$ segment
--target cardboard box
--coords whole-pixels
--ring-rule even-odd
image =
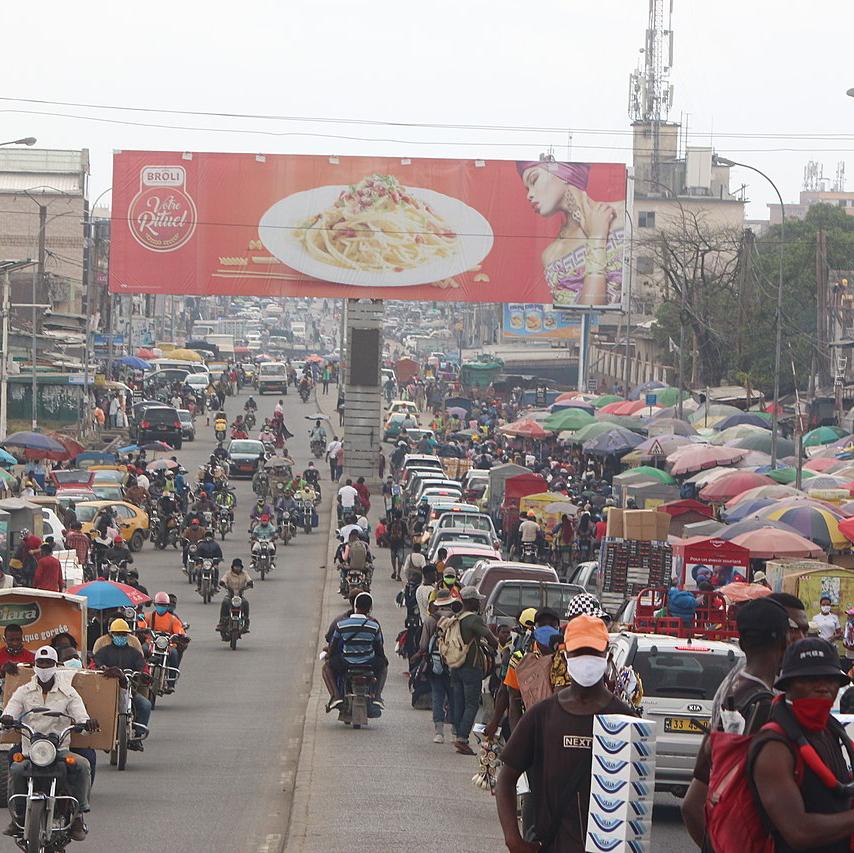
[[[594,749],[593,762],[593,772],[604,777],[631,783],[636,782],[654,782],[655,774],[655,761],[627,761],[597,754]]]
[[[597,833],[600,837],[609,837],[622,840],[648,840],[651,835],[651,819],[631,819],[627,820],[597,813],[591,811],[588,824],[588,831]]]
[[[612,506],[607,514],[607,521],[606,536],[612,538],[624,538],[624,517],[625,511]]]
[[[594,716],[594,724],[593,733],[611,737],[618,737],[626,740],[655,741],[657,726],[656,721],[639,718],[630,715],[614,714],[599,714]]]
[[[623,529],[623,538],[643,542],[666,541],[669,531],[671,519],[670,514],[652,509],[644,510],[625,510],[622,517]]]
[[[592,773],[591,793],[596,793],[606,797],[617,798],[648,802],[652,802],[654,795],[654,781],[635,781],[631,782],[614,775],[607,775],[600,773]]]
[[[593,746],[596,753],[610,759],[625,761],[641,761],[654,762],[656,750],[654,741],[637,740],[637,741],[614,738],[599,734],[594,734]]]
[[[69,672],[74,672],[71,683],[74,688],[81,696],[90,717],[96,719],[100,725],[100,731],[91,733],[73,733],[71,739],[71,747],[110,751],[115,741],[118,709],[119,705],[119,684],[117,679],[108,679],[99,672],[80,670],[71,670],[64,672],[60,667],[57,677],[66,679]],[[15,689],[33,679],[33,668],[21,666],[17,675],[6,675],[3,694],[3,702],[4,708]],[[0,738],[0,743],[18,743],[21,736],[15,731],[6,731]]]
[[[654,804],[652,798],[642,799],[629,798],[604,794],[597,790],[591,789],[591,798],[589,811],[591,815],[595,813],[601,816],[605,815],[624,820],[636,820],[651,819]],[[630,795],[632,789],[627,785],[623,790]]]
[[[652,850],[650,838],[646,837],[638,839],[626,839],[616,838],[608,834],[604,834],[589,828],[588,830],[585,850],[589,853],[648,853]]]

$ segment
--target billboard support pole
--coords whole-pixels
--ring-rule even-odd
[[[583,392],[587,390],[587,383],[589,367],[589,344],[592,312],[584,310],[581,314],[581,332],[579,342],[578,379],[577,389]]]

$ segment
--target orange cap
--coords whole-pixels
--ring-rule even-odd
[[[608,644],[608,633],[604,622],[598,617],[583,614],[574,618],[567,624],[564,637],[565,641],[565,651],[569,652],[584,648],[588,648],[604,652]]]

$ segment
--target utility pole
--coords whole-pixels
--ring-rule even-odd
[[[5,439],[7,435],[8,411],[8,380],[9,358],[9,325],[10,303],[10,280],[8,268],[3,272],[2,302],[2,363],[0,363],[0,439]]]
[[[818,229],[816,235],[816,250],[815,265],[816,287],[816,329],[818,358],[818,380],[817,384],[819,388],[825,387],[829,384],[831,377],[828,348],[829,309],[828,304],[828,273],[826,263],[826,235],[823,229]]]
[[[32,289],[32,365],[31,386],[32,408],[31,412],[32,430],[36,431],[38,424],[37,405],[37,383],[36,379],[37,343],[37,288],[41,287],[43,293],[45,289],[45,252],[47,212],[47,206],[39,203],[38,262],[33,274]]]

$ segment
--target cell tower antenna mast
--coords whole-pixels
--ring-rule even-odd
[[[644,47],[640,50],[644,60],[630,76],[629,115],[633,122],[650,123],[652,132],[652,181],[659,181],[660,137],[660,124],[666,121],[673,103],[673,87],[670,81],[670,74],[673,64],[673,31],[671,26],[673,6],[673,0],[649,0],[649,15]]]

